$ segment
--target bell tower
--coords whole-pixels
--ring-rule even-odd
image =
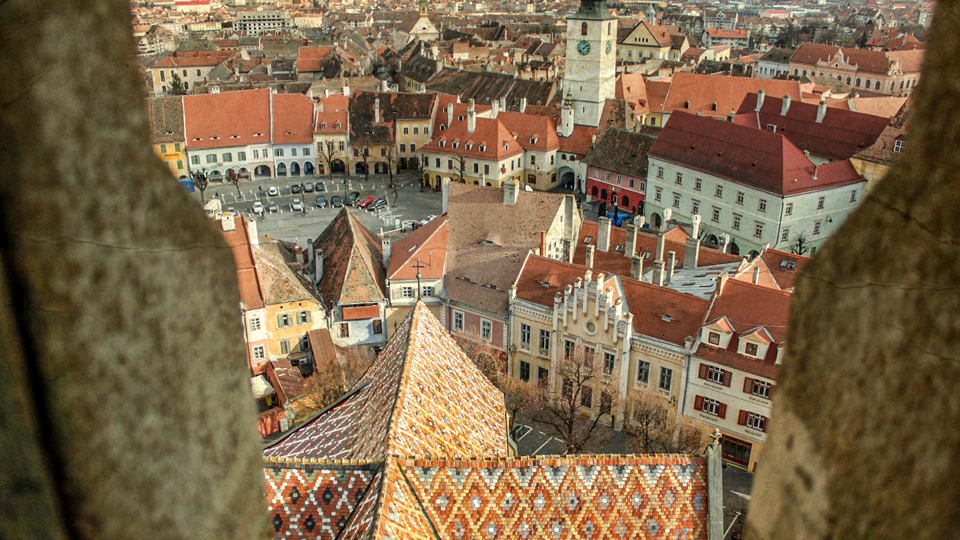
[[[615,96],[616,59],[616,47],[618,24],[616,17],[610,13],[605,0],[582,0],[579,10],[567,18],[568,23],[566,53],[566,64],[563,85],[563,93],[570,96],[574,109],[575,124],[596,127],[599,123],[605,100]]]

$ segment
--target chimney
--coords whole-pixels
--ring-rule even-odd
[[[660,229],[662,232],[666,232],[668,223],[672,218],[672,209],[668,208],[663,210],[663,218]]]
[[[519,185],[517,181],[511,179],[503,182],[504,200],[504,205],[516,205],[518,199]]]
[[[389,90],[389,82],[386,80],[382,80],[381,83],[381,92],[388,92]]]
[[[819,164],[815,164],[814,166],[814,170],[812,176],[813,179],[816,180],[818,175]]]
[[[676,265],[676,252],[671,250],[668,254],[667,265],[667,283],[672,283],[673,279],[674,270]]]
[[[816,119],[816,123],[822,123],[826,113],[827,109],[826,97],[822,96],[818,106],[818,110]]]
[[[636,248],[637,228],[633,223],[626,226],[626,242],[624,254],[628,259],[632,259],[636,254]]]
[[[693,217],[691,237],[686,240],[684,263],[684,268],[696,268],[698,265],[698,260],[700,243],[699,236],[699,228],[701,220],[701,216],[696,213]]]
[[[658,286],[664,286],[664,268],[665,262],[661,259],[659,259],[654,262],[653,283]]]
[[[344,85],[343,88],[343,95],[346,96],[350,96],[350,88],[348,85]]]
[[[380,100],[378,96],[375,100],[375,123],[381,123],[381,119]]]
[[[634,218],[634,222],[636,225],[637,230],[638,230],[644,227],[646,223],[645,217],[641,215],[639,215]]]
[[[491,118],[492,118],[496,119],[499,114],[500,110],[500,104],[499,100],[496,99],[492,101],[492,111]]]
[[[672,216],[672,210],[668,208],[664,210],[664,214],[660,229],[658,233],[657,242],[655,261],[661,261],[662,263],[665,247],[665,239],[666,223]]]
[[[447,120],[446,124],[448,128],[452,125],[454,114],[454,105],[452,104],[448,104],[446,112],[447,112]]]
[[[765,242],[761,244],[761,248],[760,253],[761,255],[770,249],[770,244],[769,242]]]
[[[729,274],[726,272],[722,272],[718,277],[717,281],[718,285],[717,292],[717,296],[721,296],[723,293],[726,284],[729,278]]]
[[[541,229],[540,234],[540,256],[546,257],[546,231]]]
[[[301,264],[305,264],[304,253],[304,249],[298,244],[294,244],[294,253],[296,262]]]
[[[307,262],[308,264],[313,263],[315,264],[316,260],[315,248],[313,240],[309,239],[307,240],[308,254],[309,258]]]
[[[247,232],[248,240],[251,246],[259,246],[259,239],[257,222],[253,219],[246,222],[246,228]]]
[[[758,93],[756,106],[755,111],[758,112],[762,109],[764,102],[765,97],[765,93],[764,89],[760,89]]]
[[[474,133],[476,126],[476,118],[475,103],[473,99],[470,99],[468,104],[467,121],[467,129],[468,133]]]
[[[791,103],[791,96],[787,95],[785,95],[783,99],[782,109],[780,114],[782,115],[780,116],[785,116],[789,110]]]
[[[449,191],[450,177],[443,177],[441,181],[442,191],[442,214],[447,214],[448,210],[449,198]]]
[[[601,216],[598,220],[598,227],[597,250],[603,252],[608,252],[610,244],[611,219],[605,216]]]
[[[389,264],[391,255],[392,247],[391,242],[388,238],[381,239],[381,244],[383,261],[383,265],[385,269],[389,268]]]
[[[726,234],[722,234],[719,239],[721,252],[723,253],[727,253],[730,241],[730,236]]]
[[[589,268],[593,268],[594,263],[595,249],[595,245],[587,245],[585,255],[585,266]]]
[[[519,112],[521,113],[525,113],[527,105],[527,98],[523,96],[520,100],[520,105]]]
[[[314,265],[315,271],[314,282],[319,284],[324,274],[323,270],[324,260],[323,250],[317,250]]]
[[[499,104],[501,112],[502,111],[506,111],[507,110],[506,101],[506,97],[502,95],[499,99],[500,105]]]
[[[759,280],[760,273],[760,269],[759,266],[755,266],[754,269],[753,274],[753,278],[752,280],[753,284],[758,284]]]
[[[639,281],[642,279],[643,267],[643,258],[638,256],[633,256],[631,262],[631,268],[630,277]]]

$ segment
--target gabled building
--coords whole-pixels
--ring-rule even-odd
[[[730,238],[726,244],[733,253],[759,252],[764,244],[785,249],[796,241],[797,235],[803,235],[813,254],[859,204],[862,198],[865,180],[847,160],[816,164],[782,134],[686,113],[675,112],[648,153],[647,195],[644,209],[646,219],[655,225],[661,224],[664,209],[670,209],[677,218],[689,223],[695,215],[704,214],[703,227],[708,245],[720,245],[720,238]]]
[[[777,48],[772,48],[762,55],[758,61],[758,65],[754,72],[756,76],[767,79],[771,78],[786,77],[790,71],[790,66],[789,61],[795,51],[791,49]]]
[[[150,67],[153,91],[153,95],[163,95],[167,93],[175,76],[179,78],[188,92],[194,87],[207,81],[209,72],[235,55],[230,51],[176,51],[165,56]]]
[[[397,333],[360,383],[338,402],[265,451],[266,494],[275,538],[305,539],[360,538],[542,538],[574,539],[587,535],[670,536],[679,533],[696,540],[719,540],[722,536],[722,491],[718,445],[712,445],[705,456],[591,456],[509,457],[503,397],[475,367],[423,305],[419,303],[399,327]]]
[[[723,460],[754,472],[766,441],[771,413],[771,402],[779,368],[784,359],[791,293],[730,279],[723,275],[719,283],[691,356],[690,375],[683,405],[683,413],[720,430]]]
[[[857,153],[851,161],[857,169],[868,181],[867,190],[871,189],[876,183],[886,176],[892,164],[906,149],[906,139],[912,102],[908,100],[890,120],[878,139],[872,145]]]
[[[639,62],[646,58],[669,59],[673,43],[672,36],[668,28],[653,21],[642,20],[631,29],[617,42],[617,58],[622,62]]]
[[[148,99],[148,115],[151,127],[154,151],[169,168],[172,174],[179,179],[187,179],[188,173],[182,97],[177,96]]]
[[[308,270],[328,311],[328,325],[332,330],[334,343],[342,346],[361,345],[380,347],[387,341],[384,326],[387,303],[383,247],[381,242],[344,207],[310,246]]]
[[[657,139],[655,134],[634,132],[611,128],[584,159],[588,169],[586,192],[591,200],[601,200],[611,205],[615,205],[629,212],[634,212],[642,215],[648,164],[647,153]]]
[[[417,302],[423,302],[437,318],[441,318],[448,243],[447,214],[437,217],[390,245],[390,253],[387,271],[387,285],[390,301],[387,313],[387,330],[388,338],[392,336],[397,325]]]
[[[911,50],[895,52],[887,52],[807,43],[800,46],[790,59],[791,74],[795,77],[829,76],[843,82],[856,90],[862,90],[887,95],[909,95],[919,82],[924,55],[924,50]]]
[[[346,173],[349,156],[349,95],[333,94],[326,92],[324,96],[315,98],[314,112],[313,139],[316,146],[317,166],[317,174]]]
[[[742,49],[746,49],[750,48],[751,42],[751,35],[749,30],[743,29],[705,28],[701,37],[701,41],[708,49],[720,45],[726,45],[735,48]]]

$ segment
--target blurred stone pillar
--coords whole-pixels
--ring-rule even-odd
[[[145,89],[135,56],[127,0],[10,0],[0,4],[0,354],[0,538],[139,539],[249,539],[265,537],[266,519],[255,412],[247,375],[238,308],[239,298],[233,259],[220,234],[153,153],[143,99]]]

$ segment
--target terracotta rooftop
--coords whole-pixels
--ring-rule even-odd
[[[882,133],[888,122],[884,118],[867,114],[827,107],[821,121],[817,122],[819,105],[796,102],[791,103],[786,115],[782,115],[783,99],[771,96],[765,96],[761,109],[756,111],[758,95],[750,92],[743,100],[734,119],[735,123],[761,129],[767,129],[772,126],[799,148],[815,155],[838,160],[848,159],[872,145]]]
[[[827,61],[832,59],[840,52],[847,63],[856,65],[860,72],[874,73],[883,75],[887,74],[890,68],[891,61],[887,54],[879,51],[808,43],[803,43],[791,57],[790,61],[801,64],[816,65],[818,61]],[[922,51],[920,56],[922,64]]]
[[[215,66],[235,55],[230,51],[218,51],[178,51],[165,56],[155,63],[151,68],[155,69],[203,67],[210,67]]]
[[[418,257],[424,268],[419,269],[423,279],[439,279],[443,277],[446,265],[448,243],[447,214],[434,219],[400,239],[391,246],[391,252],[389,268],[387,272],[387,280],[399,280],[416,279],[417,269],[412,267]]]
[[[314,248],[322,257],[323,271],[319,286],[322,299],[330,305],[335,303],[342,305],[378,302],[386,298],[384,291],[386,273],[384,268],[381,242],[361,223],[353,216],[347,208],[343,208],[314,242]]]
[[[383,459],[390,455],[433,457],[480,456],[505,457],[507,453],[505,412],[502,394],[485,377],[465,355],[424,304],[418,303],[400,325],[393,337],[346,399],[310,420],[264,451],[267,457],[334,459]]]
[[[271,139],[270,108],[270,89],[260,89],[212,94],[199,94],[183,96],[183,102],[185,122],[185,137],[188,148],[193,149],[215,148],[270,143]]]
[[[223,231],[224,238],[232,250],[237,268],[237,271],[240,299],[248,310],[260,309],[264,307],[264,301],[256,266],[254,262],[253,252],[248,239],[247,227],[245,219],[235,219],[236,228],[232,231]]]
[[[311,283],[303,277],[301,264],[297,262],[293,250],[293,245],[267,236],[262,236],[259,245],[253,247],[253,253],[257,267],[257,272],[266,305],[274,305],[303,300],[310,300],[317,301],[312,291]]]
[[[816,168],[800,149],[781,134],[678,111],[673,114],[650,151],[649,155],[722,177],[778,195],[788,195],[863,182],[863,177],[858,174],[849,160],[826,163]]]
[[[178,96],[148,98],[148,112],[154,143],[184,142],[183,105],[182,98]]]
[[[671,113],[677,111],[700,113],[705,116],[724,117],[731,111],[735,111],[748,93],[756,93],[763,88],[768,96],[779,96],[790,95],[793,100],[800,101],[802,97],[800,83],[796,81],[724,76],[720,75],[707,75],[681,72],[674,75],[666,98],[661,109],[657,108],[657,103],[651,98],[651,111],[661,111]],[[652,92],[648,83],[648,95]]]
[[[279,94],[272,94],[273,132],[273,144],[291,144],[300,143],[313,145],[313,102],[305,96],[300,94]]]

